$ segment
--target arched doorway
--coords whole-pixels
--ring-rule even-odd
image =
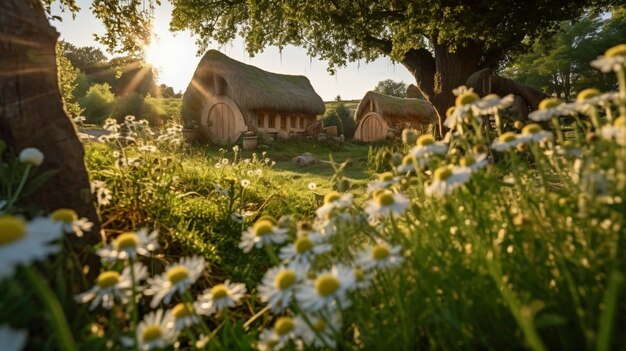
[[[242,133],[247,129],[244,119],[238,107],[232,100],[225,96],[211,96],[208,100],[202,115],[203,130],[207,135],[210,141],[219,145],[231,145],[237,141]]]
[[[378,113],[374,112],[368,112],[359,122],[356,129],[354,139],[367,142],[381,140],[385,139],[387,132],[389,128],[388,125]]]

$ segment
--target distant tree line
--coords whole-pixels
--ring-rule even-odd
[[[130,114],[147,119],[151,124],[158,125],[168,117],[166,111],[161,107],[156,98],[181,98],[182,92],[175,92],[173,88],[163,84],[157,85],[156,80],[157,76],[153,67],[139,58],[132,56],[126,56],[110,59],[99,49],[91,46],[79,47],[67,42],[61,41],[57,47],[57,63],[59,75],[59,86],[64,99],[67,111],[73,117],[81,115],[86,117],[88,123],[98,124],[108,117],[121,119]]]

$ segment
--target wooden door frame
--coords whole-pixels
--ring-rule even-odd
[[[233,112],[235,120],[235,126],[234,137],[231,143],[233,143],[237,141],[242,133],[248,130],[248,127],[245,119],[241,111],[235,102],[228,97],[223,95],[218,96],[208,95],[202,109],[200,121],[200,130],[203,135],[216,144],[222,144],[211,140],[211,134],[208,123],[209,114],[212,108],[217,104],[222,103],[227,105]]]
[[[380,119],[383,125],[383,137],[376,140],[384,140],[389,129],[389,125],[379,113],[374,111],[369,112],[365,113],[358,123],[356,129],[354,138],[360,141],[364,141],[362,133],[363,129],[363,124],[367,119],[372,117]],[[366,142],[371,142],[370,140]]]

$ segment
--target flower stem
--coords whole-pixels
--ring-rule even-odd
[[[129,257],[130,270],[131,276],[132,290],[132,294],[130,299],[131,307],[131,330],[135,344],[135,350],[139,349],[138,335],[137,335],[136,331],[138,320],[138,315],[136,299],[137,293],[137,285],[136,276],[134,268],[134,259],[131,257]]]
[[[32,167],[30,164],[27,164],[23,175],[17,188],[15,192],[8,202],[5,208],[7,209],[7,210],[11,208],[18,199],[21,192],[22,191]]]
[[[617,75],[619,87],[619,106],[620,116],[626,117],[626,70],[623,65],[616,73]]]
[[[60,350],[71,351],[77,350],[72,334],[68,325],[66,317],[57,298],[45,282],[40,273],[31,267],[24,267],[23,271],[38,296],[44,304],[52,320],[52,326],[57,337],[58,346]]]

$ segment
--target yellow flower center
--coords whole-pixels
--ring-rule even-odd
[[[315,287],[317,292],[319,296],[325,297],[329,296],[336,292],[340,287],[340,283],[338,279],[334,275],[330,274],[323,274],[318,277],[315,282]]]
[[[0,216],[0,245],[5,245],[21,239],[25,236],[26,232],[26,225],[25,221],[17,217],[9,215]]]
[[[326,323],[322,320],[320,319],[313,323],[312,324],[312,329],[317,332],[323,332],[326,328]]]
[[[614,126],[617,127],[626,127],[626,117],[622,116],[617,118],[616,118],[613,123]]]
[[[294,285],[297,279],[296,274],[294,271],[290,270],[284,270],[277,274],[277,275],[275,279],[275,286],[277,289],[282,291],[287,289]]]
[[[478,144],[473,147],[473,152],[477,154],[487,153],[488,152],[488,148],[486,145],[482,144]]]
[[[535,123],[533,123],[526,125],[522,130],[522,134],[527,134],[525,135],[531,134],[535,134],[541,132],[542,130],[541,126]]]
[[[393,193],[387,190],[379,192],[375,195],[375,200],[381,207],[385,207],[393,205],[395,202],[393,195]]]
[[[385,182],[393,180],[394,174],[390,172],[385,172],[380,174],[379,175],[378,177],[379,181]]]
[[[383,260],[387,258],[390,254],[389,248],[385,245],[377,244],[372,249],[372,258],[377,261]]]
[[[145,342],[150,342],[156,340],[162,336],[162,332],[160,326],[158,325],[151,325],[149,326],[148,326],[143,329],[142,338]]]
[[[173,284],[175,284],[189,277],[189,272],[185,266],[178,266],[171,268],[167,271],[166,275],[169,281]]]
[[[127,232],[118,236],[114,241],[114,246],[118,248],[118,250],[131,249],[137,248],[139,245],[139,240],[136,234],[132,232]]]
[[[626,56],[626,44],[620,44],[609,49],[605,52],[604,56],[608,58],[619,56]]]
[[[51,219],[65,223],[71,223],[79,218],[76,212],[72,209],[65,208],[61,208],[54,211],[51,215]]]
[[[504,142],[510,142],[515,140],[516,138],[516,134],[513,132],[507,132],[505,133],[504,133],[499,137],[498,138],[499,141]]]
[[[539,109],[542,110],[546,110],[552,108],[554,108],[560,104],[562,102],[558,99],[554,98],[547,98],[543,100],[542,100],[540,104],[539,105]]]
[[[477,93],[471,92],[466,92],[456,97],[455,104],[457,106],[461,106],[472,103],[479,100],[480,98]]]
[[[413,159],[411,155],[407,155],[403,157],[402,161],[402,165],[406,166],[411,164],[413,163]]]
[[[452,176],[452,171],[450,167],[444,166],[436,169],[434,172],[433,178],[437,181],[444,181]]]
[[[275,218],[269,215],[263,215],[256,221],[259,222],[265,220],[270,221],[273,225],[277,225],[278,222],[277,222]]]
[[[363,282],[365,279],[365,274],[362,268],[355,268],[353,271],[353,273],[357,282]]]
[[[600,95],[600,91],[598,89],[590,88],[589,89],[585,89],[578,94],[576,100],[579,101],[583,101]]]
[[[223,284],[219,284],[211,288],[211,294],[214,300],[226,298],[229,294],[229,290],[227,286]]]
[[[416,144],[419,146],[424,146],[431,145],[435,143],[435,141],[434,137],[430,134],[422,134],[417,140]]]
[[[281,317],[275,322],[274,327],[274,329],[277,335],[281,336],[287,334],[293,330],[295,326],[295,324],[292,318],[288,317]]]
[[[260,220],[255,223],[253,227],[253,231],[256,236],[260,237],[265,235],[270,234],[273,232],[274,226],[272,222],[268,220],[264,219],[265,220]]]
[[[452,106],[448,108],[446,112],[446,117],[450,117],[454,112],[455,110],[455,106]]]
[[[96,280],[96,284],[102,289],[105,289],[113,286],[119,283],[120,279],[120,275],[118,272],[112,271],[106,271],[98,275]]]
[[[305,235],[300,237],[295,241],[294,246],[297,253],[301,254],[307,251],[309,251],[314,248],[314,243],[308,238],[309,237]]]
[[[179,303],[177,305],[172,308],[172,315],[173,315],[175,319],[179,319],[187,317],[193,315],[193,308],[191,304],[187,304]]]
[[[298,229],[301,231],[311,231],[312,229],[312,227],[310,223],[308,222],[299,222],[298,225]]]
[[[341,198],[341,194],[339,192],[335,191],[330,191],[324,195],[324,204],[327,204],[335,201]]]
[[[469,155],[462,158],[461,157],[460,164],[461,166],[468,167],[476,163],[476,159],[473,156]]]

